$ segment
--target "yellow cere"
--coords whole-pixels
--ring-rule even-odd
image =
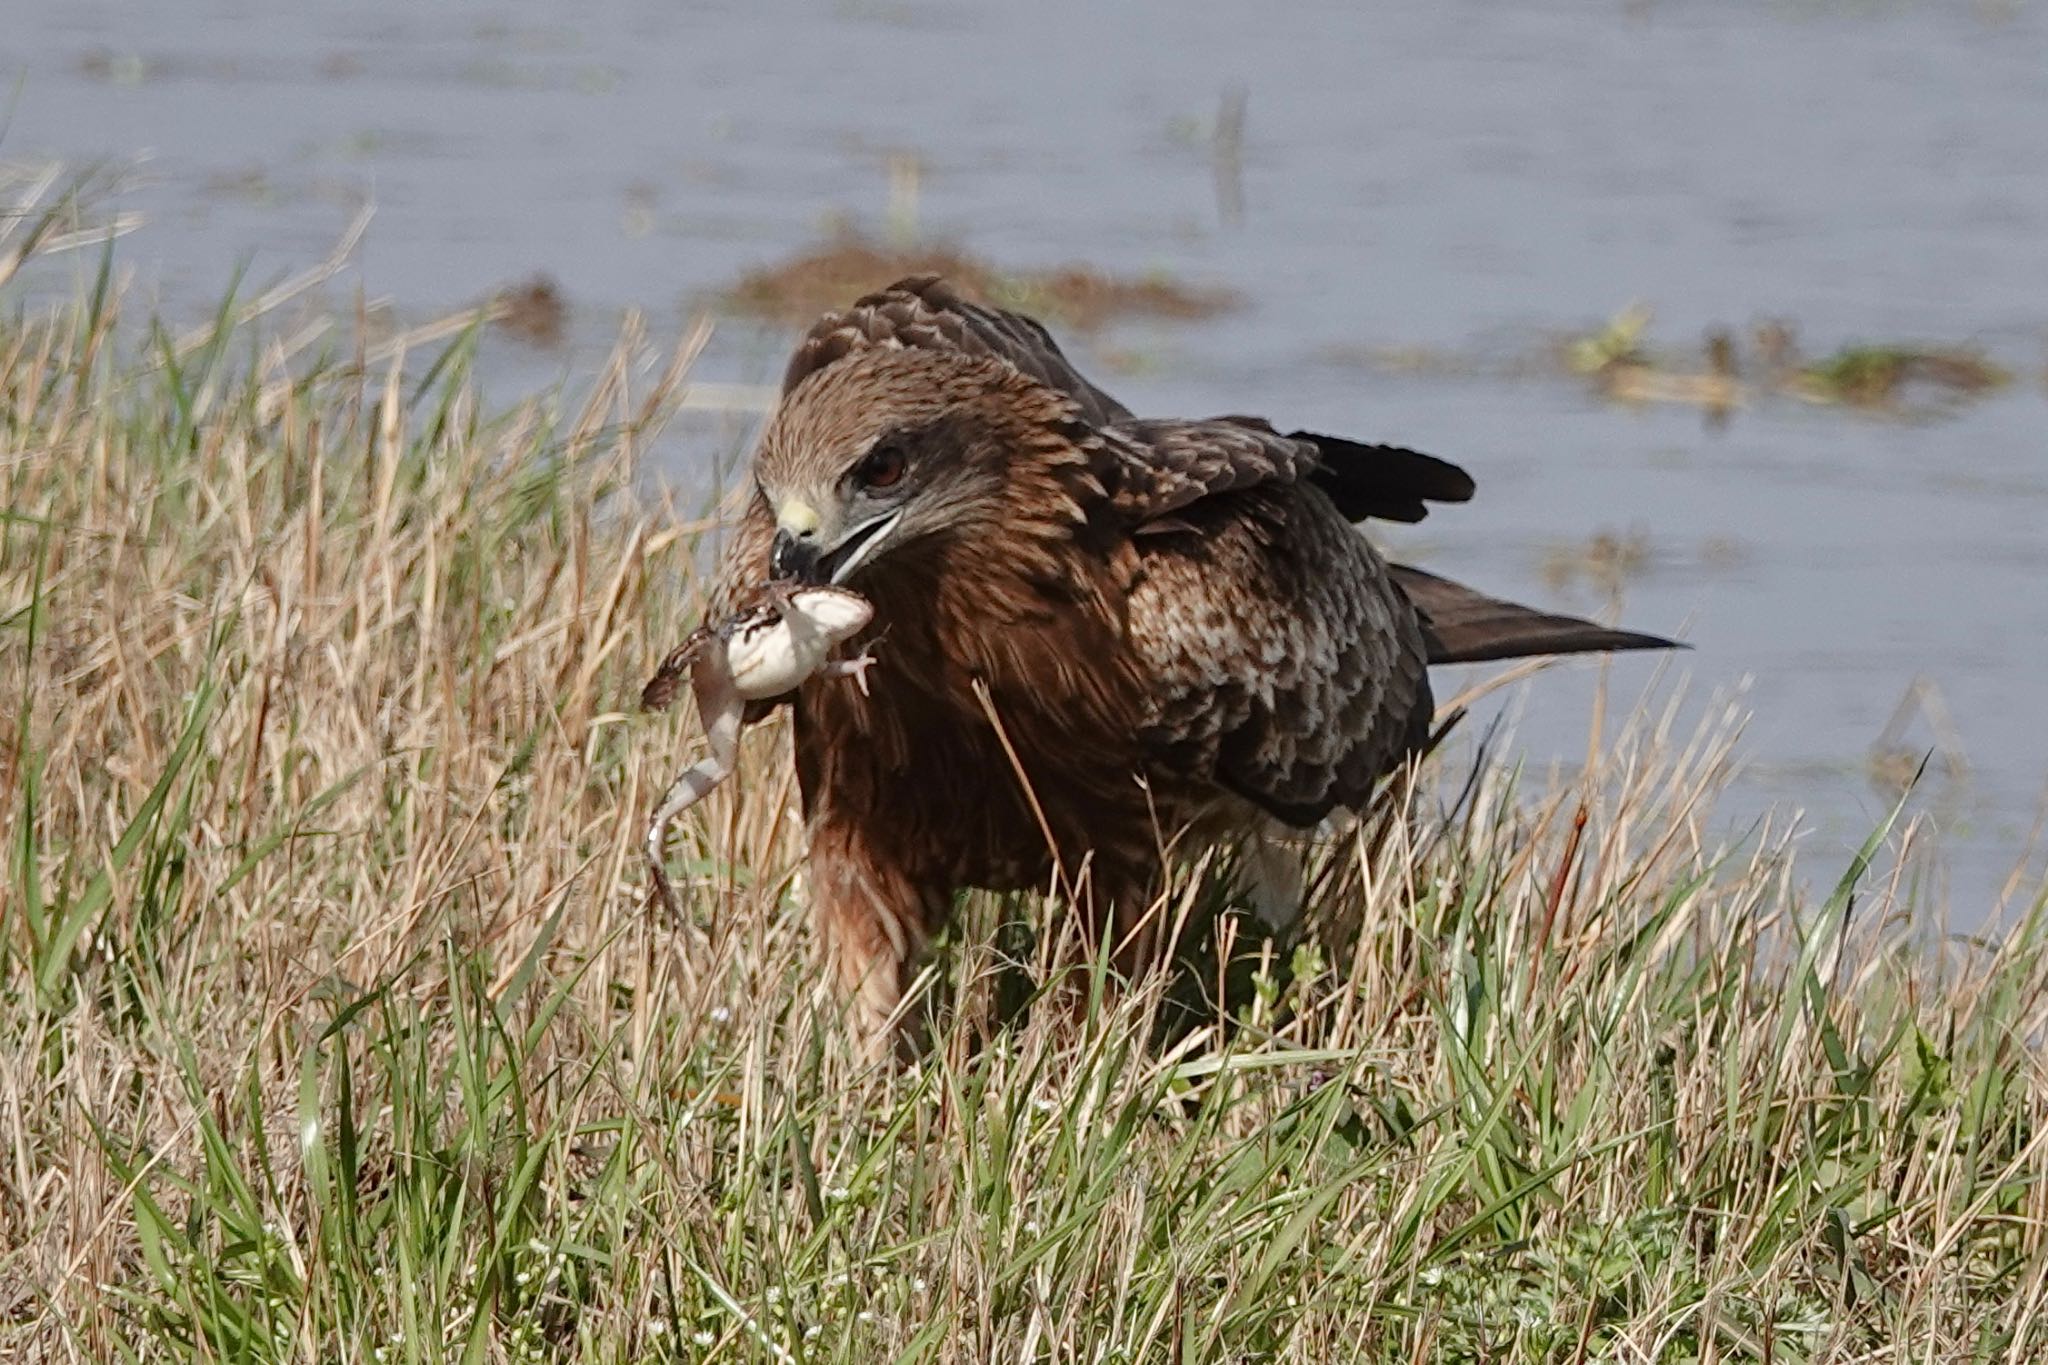
[[[781,504],[777,512],[777,527],[793,535],[806,535],[814,533],[820,525],[818,513],[807,503],[798,499],[790,499]]]

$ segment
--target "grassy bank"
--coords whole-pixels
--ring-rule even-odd
[[[922,1067],[861,1070],[812,966],[781,731],[754,734],[743,773],[684,822],[675,857],[690,876],[692,923],[679,932],[646,913],[636,842],[648,802],[694,742],[687,715],[631,715],[638,684],[695,617],[692,528],[640,492],[635,474],[687,368],[625,346],[584,407],[479,408],[460,335],[433,356],[346,340],[286,357],[259,325],[160,336],[104,293],[53,319],[0,324],[0,847],[0,1358],[61,1360],[2025,1360],[2047,1348],[2048,1097],[2039,1074],[2047,936],[2038,911],[1998,945],[1914,939],[1884,878],[1792,869],[1768,836],[1726,851],[1709,810],[1726,745],[1676,740],[1645,718],[1574,787],[1520,790],[1509,768],[1448,772],[1414,839],[1369,865],[1338,839],[1329,909],[1364,926],[1352,949],[1302,954],[1244,1007],[1243,1027],[1146,1047],[1156,988],[1092,1004],[1085,979],[1007,1032],[989,1025],[993,952],[957,947],[940,964],[960,1006]],[[1046,906],[968,906],[981,942],[1004,913],[1044,927]]]

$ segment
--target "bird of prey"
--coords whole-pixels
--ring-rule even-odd
[[[1276,429],[1259,418],[1141,419],[1082,377],[1036,320],[966,300],[938,277],[911,277],[820,319],[798,344],[752,461],[748,506],[728,547],[710,606],[714,619],[742,608],[769,580],[842,585],[870,601],[875,662],[865,691],[817,676],[793,693],[794,752],[808,835],[808,891],[834,972],[871,1040],[885,1037],[921,951],[964,888],[1044,888],[1060,876],[1129,968],[1157,949],[1146,919],[1169,847],[1315,825],[1339,808],[1356,809],[1429,738],[1433,707],[1427,665],[1533,655],[1665,647],[1673,642],[1517,606],[1382,558],[1354,522],[1420,520],[1428,503],[1466,501],[1475,485],[1456,465],[1406,449]]]

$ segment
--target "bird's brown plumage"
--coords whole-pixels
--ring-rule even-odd
[[[1338,807],[1356,808],[1427,736],[1433,709],[1426,665],[1456,659],[1665,645],[1665,641],[1533,612],[1384,561],[1350,522],[1367,517],[1419,520],[1428,501],[1464,500],[1473,484],[1457,467],[1412,451],[1276,430],[1259,419],[1140,420],[1079,375],[1036,321],[964,300],[935,278],[912,278],[820,320],[798,346],[754,460],[754,494],[725,560],[715,614],[777,571],[839,577],[874,602],[871,692],[812,682],[795,695],[795,752],[810,835],[810,892],[840,979],[874,1027],[897,1005],[907,972],[960,889],[1044,886],[1056,866],[1114,915],[1129,958],[1145,951],[1132,917],[1150,901],[1165,847],[1190,825],[1207,832],[1271,820],[1308,827]]]

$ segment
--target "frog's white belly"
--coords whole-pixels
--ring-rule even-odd
[[[822,587],[797,590],[780,617],[740,629],[726,645],[736,693],[746,700],[766,700],[793,690],[823,666],[832,650],[867,626],[874,612],[867,599],[842,589]]]

